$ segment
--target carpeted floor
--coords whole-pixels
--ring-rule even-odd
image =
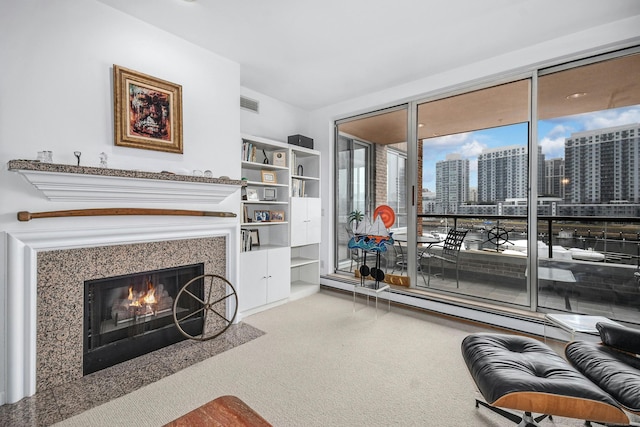
[[[476,391],[460,354],[460,342],[468,333],[482,330],[476,326],[393,306],[389,312],[382,305],[376,319],[374,309],[359,298],[354,314],[352,296],[327,291],[245,318],[245,322],[266,334],[125,395],[61,422],[59,426],[112,426],[117,425],[160,426],[221,395],[229,394],[238,396],[275,426],[513,426],[510,422],[483,408],[475,409]],[[584,421],[556,418],[541,422],[542,426],[582,426]]]

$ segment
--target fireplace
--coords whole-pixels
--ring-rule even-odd
[[[88,374],[186,339],[184,335],[175,327],[173,313],[175,299],[181,287],[192,279],[204,273],[204,263],[190,265],[84,281],[84,330],[83,375]],[[182,316],[189,316],[187,322],[181,323],[181,327],[190,333],[197,334],[203,327],[202,311],[198,311],[198,306],[188,303],[195,300],[182,299],[176,308]],[[201,282],[191,290],[201,299],[204,297],[204,290]]]
[[[81,226],[81,220],[74,220],[75,229],[60,227],[46,231],[38,230],[7,234],[7,318],[25,321],[5,323],[7,334],[7,388],[6,403],[14,403],[26,396],[79,379],[84,375],[83,357],[84,291],[85,282],[149,271],[198,264],[204,264],[204,273],[226,277],[233,284],[237,283],[238,267],[237,261],[239,228],[235,219],[208,220],[160,219],[156,222],[142,219],[124,227],[119,219],[117,227]]]

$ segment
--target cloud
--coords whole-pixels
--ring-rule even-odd
[[[481,154],[483,150],[487,148],[487,145],[482,143],[475,139],[464,144],[459,152],[463,158],[477,158]]]
[[[468,132],[466,133],[462,133],[432,138],[425,139],[424,143],[430,147],[437,148],[452,148],[459,147],[465,144],[468,139],[472,136],[472,133]]]
[[[565,136],[560,136],[556,138],[545,137],[540,141],[540,145],[542,148],[542,153],[548,158],[564,157]]]
[[[629,108],[608,110],[587,114],[581,117],[585,130],[592,130],[618,126],[636,123],[640,123],[640,108],[634,107],[633,108]]]

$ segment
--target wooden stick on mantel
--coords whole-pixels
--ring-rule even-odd
[[[229,212],[203,211],[190,210],[168,209],[134,208],[103,208],[101,209],[84,209],[42,212],[34,212],[22,211],[18,212],[17,217],[19,221],[28,221],[32,219],[41,218],[65,217],[88,216],[102,216],[125,215],[167,215],[190,216],[228,217],[236,217],[237,213]]]

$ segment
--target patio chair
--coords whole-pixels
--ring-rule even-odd
[[[393,244],[394,258],[393,265],[391,275],[397,270],[399,270],[401,275],[407,268],[407,261],[405,252],[402,247],[401,242],[397,241]]]
[[[421,257],[428,260],[428,276],[425,280],[424,273],[424,269],[421,269],[422,277],[425,282],[427,287],[430,285],[431,271],[431,266],[432,260],[439,260],[441,267],[441,273],[439,273],[444,280],[445,263],[455,264],[456,278],[456,287],[459,287],[459,280],[458,267],[459,253],[468,230],[458,229],[451,229],[448,233],[444,241],[442,246],[433,246],[421,253]],[[441,252],[436,254],[435,248],[441,248]]]

